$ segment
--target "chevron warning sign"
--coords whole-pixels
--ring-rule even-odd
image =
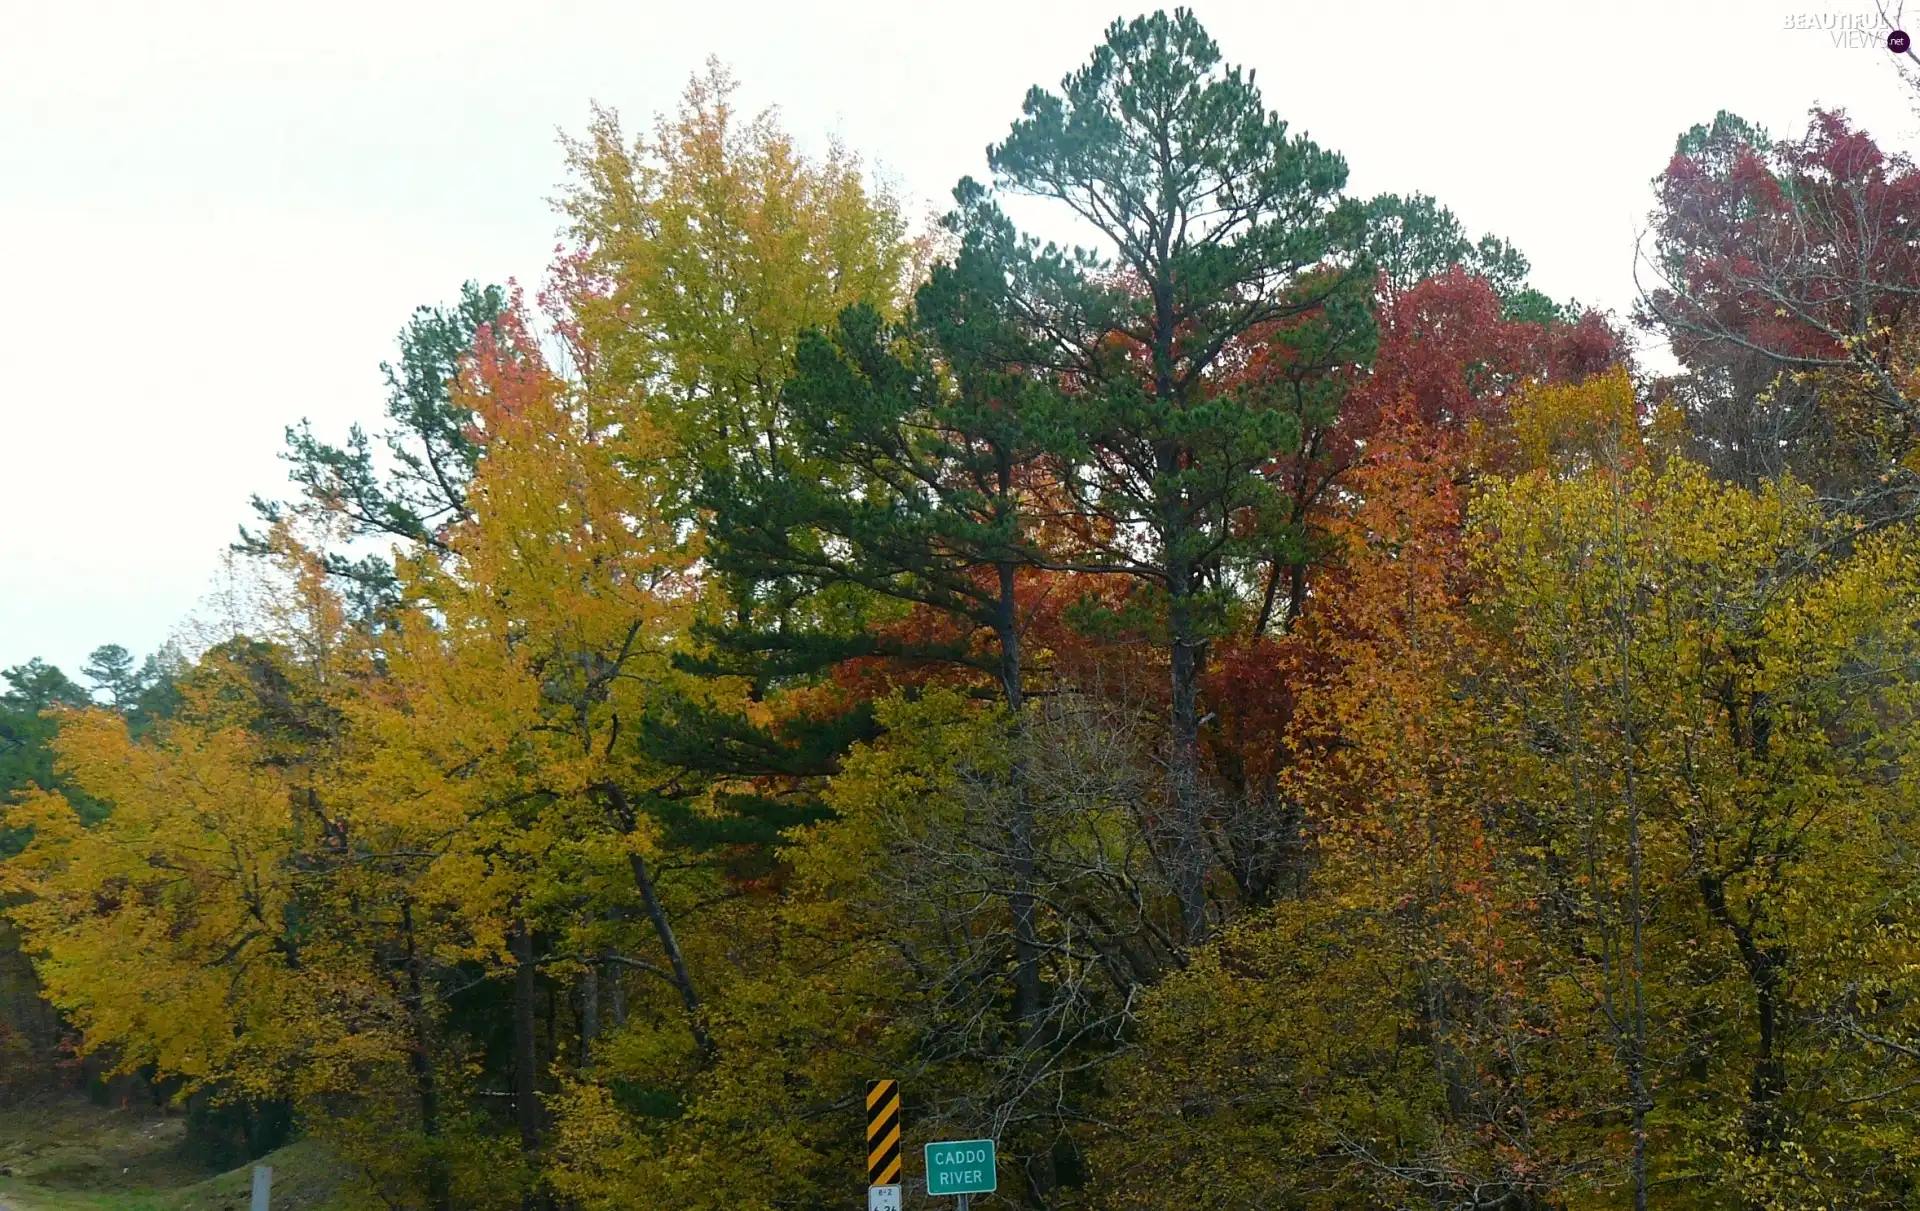
[[[901,1103],[898,1082],[893,1080],[880,1080],[869,1084],[866,1097],[867,1119],[867,1167],[870,1186],[890,1186],[900,1184],[902,1170],[901,1147]]]

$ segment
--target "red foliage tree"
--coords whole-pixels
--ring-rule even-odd
[[[1652,230],[1657,285],[1642,297],[1639,321],[1666,336],[1688,375],[1668,388],[1688,413],[1704,458],[1729,477],[1748,484],[1789,470],[1846,505],[1885,519],[1920,508],[1920,476],[1908,462],[1920,433],[1915,303],[1920,300],[1920,172],[1906,156],[1886,152],[1838,111],[1816,110],[1802,138],[1777,142],[1728,113],[1683,135],[1658,187]]]

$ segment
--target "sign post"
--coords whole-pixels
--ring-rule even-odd
[[[898,1081],[881,1080],[870,1083],[866,1097],[867,1120],[866,1135],[868,1179],[868,1211],[901,1211],[902,1204],[900,1184],[903,1164],[901,1153],[901,1102]]]
[[[997,1188],[997,1166],[994,1140],[989,1139],[931,1142],[925,1148],[927,1192],[936,1196],[957,1196],[957,1211],[968,1211],[971,1194],[993,1193]]]

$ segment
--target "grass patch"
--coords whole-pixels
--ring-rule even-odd
[[[39,1100],[0,1111],[0,1167],[12,1174],[0,1177],[0,1211],[246,1211],[250,1203],[252,1163],[214,1176],[184,1158],[185,1117],[142,1110],[100,1108],[77,1096]],[[272,1211],[336,1211],[345,1176],[342,1167],[315,1142],[298,1141],[255,1162],[274,1167]]]

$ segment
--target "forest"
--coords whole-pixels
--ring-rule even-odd
[[[418,1209],[825,1211],[865,1198],[867,1083],[900,1082],[907,1206],[928,1208],[919,1150],[930,1140],[996,1140],[999,1189],[977,1208],[1239,1211],[1912,1208],[1920,1199],[1920,171],[1832,109],[1781,135],[1725,111],[1682,133],[1649,191],[1637,306],[1608,315],[1543,295],[1522,252],[1421,194],[1352,197],[1345,158],[1293,129],[1185,10],[1119,21],[1058,86],[1035,86],[937,221],[923,222],[846,147],[809,155],[772,113],[743,113],[717,60],[692,77],[678,108],[636,135],[609,109],[565,142],[564,242],[538,289],[470,283],[401,330],[383,416],[343,434],[287,428],[288,490],[263,485],[235,547],[253,585],[244,629],[147,658],[107,645],[74,677],[39,661],[7,670],[0,705],[0,1094],[90,1078],[185,1107],[240,1160],[307,1138],[352,1170],[351,1206]],[[1011,217],[1044,212],[1079,238],[1042,240]]]

